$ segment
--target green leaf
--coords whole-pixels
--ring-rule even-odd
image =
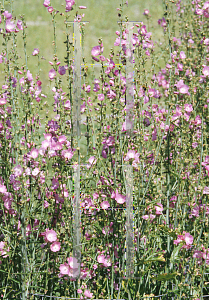
[[[167,281],[175,279],[176,276],[181,274],[178,273],[176,272],[172,273],[168,273],[160,274],[154,277],[152,277],[152,279],[160,281]]]
[[[181,249],[182,245],[182,243],[178,245],[173,251],[170,258],[170,270],[172,270],[173,266],[173,265],[175,262],[176,260],[177,262],[179,250]]]

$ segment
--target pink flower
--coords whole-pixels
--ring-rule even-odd
[[[179,89],[179,92],[182,94],[187,94],[189,89],[190,88],[186,85],[182,85]]]
[[[180,53],[180,59],[185,59],[186,57],[185,53],[182,51]]]
[[[49,72],[49,77],[52,81],[56,76],[56,71],[53,69],[52,68]]]
[[[209,187],[205,186],[203,192],[203,194],[209,194]]]
[[[68,264],[66,263],[62,264],[61,264],[59,268],[60,270],[61,275],[68,275],[70,272],[70,268]]]
[[[77,289],[77,293],[80,294],[82,293],[82,290],[81,289]]]
[[[51,13],[53,12],[54,8],[52,6],[48,6],[50,7],[47,7],[48,12]]]
[[[149,14],[149,10],[147,9],[145,9],[143,15],[145,15],[145,16]]]
[[[69,258],[68,256],[67,260],[69,265],[72,269],[77,269],[79,266],[79,264],[76,258],[75,257],[71,257]]]
[[[73,153],[71,150],[62,150],[62,156],[66,159],[68,160],[72,158],[74,154]]]
[[[186,243],[186,245],[191,245],[193,243],[193,239],[192,235],[188,234],[190,233],[185,233],[185,238],[184,239]]]
[[[31,73],[28,69],[27,74],[27,78],[29,82],[32,82],[33,80],[33,78]]]
[[[23,30],[22,22],[23,21],[19,20],[17,22],[17,28],[21,30]]]
[[[61,247],[61,243],[59,242],[53,242],[50,246],[51,251],[54,252],[58,252],[59,251]]]
[[[33,177],[34,176],[37,176],[38,175],[40,171],[39,168],[35,168],[32,172]]]
[[[93,297],[93,293],[89,293],[91,292],[89,290],[85,290],[84,295],[84,296],[88,298],[92,298]]]
[[[14,169],[14,175],[18,177],[21,176],[23,172],[23,168],[19,165],[17,165]]]
[[[39,49],[38,48],[34,48],[34,50],[32,54],[33,56],[38,55],[39,51]]]
[[[99,46],[94,46],[91,51],[92,56],[97,56],[101,54],[101,47]]]
[[[45,0],[43,4],[46,8],[47,7],[50,5],[50,0]]]
[[[101,208],[104,209],[106,209],[110,207],[110,205],[108,201],[103,201],[101,204]]]
[[[90,165],[92,165],[96,164],[97,160],[95,156],[91,156],[88,161],[89,161]]]
[[[135,159],[136,153],[136,151],[134,150],[129,150],[127,153],[125,158],[123,159],[126,161],[130,160],[131,159]]]
[[[156,211],[156,215],[161,215],[163,210],[163,205],[161,203],[157,203],[157,206],[155,206]]]
[[[33,157],[31,158],[36,159],[38,157],[39,153],[38,149],[34,148],[33,148],[30,153],[30,157]]]
[[[64,75],[66,72],[66,70],[64,66],[59,66],[58,72],[60,75]]]
[[[202,71],[205,77],[207,77],[208,76],[209,78],[209,66],[205,66]]]
[[[7,193],[7,189],[5,185],[1,185],[0,183],[0,193],[2,194],[6,194]]]
[[[45,235],[47,241],[50,242],[55,242],[57,239],[57,233],[53,230],[48,230]]]
[[[97,260],[99,263],[103,264],[105,260],[105,256],[103,255],[98,255]]]
[[[7,20],[6,21],[6,25],[5,26],[6,32],[11,33],[9,32],[13,32],[16,26],[15,25],[13,21]]]
[[[79,6],[79,9],[86,9],[86,6]]]
[[[116,190],[116,194],[115,199],[118,204],[122,204],[125,203],[126,199],[126,197],[118,193],[118,190]]]
[[[3,14],[7,20],[10,20],[12,18],[12,14],[7,11],[6,10]]]
[[[103,101],[104,99],[104,94],[98,94],[98,99],[99,101]]]

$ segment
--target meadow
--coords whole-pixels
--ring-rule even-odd
[[[209,114],[209,39],[208,35],[209,1],[190,1],[92,1],[66,0],[61,2],[53,0],[22,1],[2,0],[0,16],[0,238],[0,297],[5,300],[16,299],[98,299],[173,299],[188,299],[201,300],[209,298],[209,236],[208,232],[209,156],[208,150]]]

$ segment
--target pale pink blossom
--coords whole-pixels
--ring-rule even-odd
[[[207,77],[208,76],[209,78],[209,66],[205,66],[202,71],[205,77]]]
[[[186,52],[182,51],[180,53],[180,59],[185,59],[186,57],[185,53]]]
[[[38,175],[40,171],[39,168],[35,168],[32,172],[33,177],[34,176],[37,176]]]
[[[103,201],[101,204],[101,208],[103,209],[107,209],[111,206],[110,205],[108,201]]]
[[[59,268],[60,270],[61,275],[68,275],[70,272],[70,268],[68,264],[66,263],[62,264],[61,264]]]
[[[116,194],[115,199],[118,204],[122,204],[125,203],[126,199],[126,197],[118,193],[118,190],[116,190]]]
[[[11,33],[9,32],[13,32],[16,26],[15,25],[13,21],[7,20],[6,21],[6,25],[5,26],[6,32]]]
[[[58,252],[59,251],[61,247],[61,243],[59,242],[53,242],[50,246],[51,251],[54,252]]]
[[[53,69],[52,68],[49,72],[49,76],[50,80],[53,80],[56,76],[56,71]]]
[[[23,169],[20,165],[16,165],[18,166],[14,167],[14,175],[18,177],[22,175],[23,171]]]
[[[38,157],[39,153],[38,149],[34,148],[33,148],[30,153],[30,157],[33,157],[31,158],[36,159]]]
[[[163,210],[163,205],[161,203],[157,203],[157,206],[155,206],[156,211],[156,215],[161,215]]]
[[[104,99],[104,94],[98,94],[98,99],[99,101],[103,101]]]
[[[184,239],[186,243],[186,245],[191,245],[193,243],[193,239],[192,235],[188,234],[190,233],[185,233],[185,235]]]
[[[68,257],[67,260],[69,265],[72,269],[76,269],[79,268],[79,264],[77,260],[77,258],[73,257]]]
[[[27,74],[27,78],[29,82],[33,81],[33,78],[31,73],[28,69]]]
[[[92,298],[93,296],[93,292],[92,294],[89,290],[85,290],[84,295],[84,296],[88,298]]]
[[[45,0],[43,4],[46,8],[47,7],[50,5],[50,0]]]
[[[98,255],[97,260],[99,263],[103,264],[105,260],[105,256],[103,255]]]
[[[9,20],[12,18],[12,14],[7,11],[6,10],[3,14],[6,19]]]
[[[38,48],[34,48],[34,50],[32,54],[34,56],[35,56],[39,54],[39,49]]]
[[[92,56],[97,56],[101,54],[101,47],[99,46],[94,46],[91,51]]]
[[[57,239],[57,234],[53,229],[51,230],[46,231],[45,236],[47,241],[50,242],[55,242]]]

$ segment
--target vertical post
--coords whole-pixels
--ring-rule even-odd
[[[133,179],[133,169],[132,165],[123,165],[124,175],[125,173],[126,193],[126,278],[132,278],[134,273],[134,245],[133,240],[134,236],[133,227]]]
[[[77,259],[78,265],[78,269],[77,267],[77,263],[75,269],[73,269],[73,277],[75,278],[79,276],[80,276],[80,272],[81,254],[81,247],[80,243],[81,233],[81,226],[80,203],[80,165],[76,165],[74,168],[74,189],[73,208],[73,257]]]
[[[80,110],[81,84],[81,69],[80,71],[81,63],[81,52],[80,31],[80,23],[76,21],[76,22],[72,23],[74,24],[74,62],[73,83],[74,99],[73,108],[73,134],[77,136],[78,138],[80,135],[80,123],[81,121]]]
[[[133,82],[134,78],[133,61],[133,45],[132,43],[133,29],[130,22],[126,22],[128,32],[126,52],[126,131],[129,136],[132,136],[133,132],[133,117],[134,97],[134,89]]]

